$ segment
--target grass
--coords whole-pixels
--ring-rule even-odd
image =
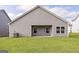
[[[70,37],[26,37],[16,38],[2,37],[0,39],[0,50],[6,50],[10,53],[27,53],[25,52],[30,53],[61,53],[59,52],[63,53],[67,52],[65,53],[71,53],[75,52],[79,53],[79,38],[78,34],[70,34]]]

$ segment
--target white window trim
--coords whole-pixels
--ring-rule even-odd
[[[56,26],[56,34],[65,34],[65,26]],[[60,33],[57,33],[57,27],[60,27]],[[61,27],[64,27],[64,33],[61,33]]]

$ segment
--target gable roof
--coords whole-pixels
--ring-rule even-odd
[[[4,13],[6,15],[10,22],[11,22],[11,20],[4,9],[1,9],[0,11]]]
[[[79,16],[79,13],[72,21],[72,22],[76,20]]]
[[[35,6],[35,7],[26,12],[22,15],[14,19],[16,20],[13,21],[9,23],[11,24],[15,22],[26,15],[38,8],[40,8],[46,12],[54,16],[60,20],[64,22],[70,24],[68,25],[72,25],[70,23],[61,17],[52,12],[41,6]]]

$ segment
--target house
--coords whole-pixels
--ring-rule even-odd
[[[14,36],[14,33],[17,33],[22,36],[68,36],[69,34],[68,30],[69,22],[68,22],[62,18],[51,12],[45,8],[41,6],[37,6],[28,11],[24,13],[24,14],[17,18],[9,24],[9,36]]]
[[[0,10],[0,36],[9,36],[9,28],[8,24],[11,20],[10,19],[5,11],[6,10]]]
[[[72,21],[72,32],[75,33],[79,33],[79,15],[77,15],[77,17],[73,20]]]

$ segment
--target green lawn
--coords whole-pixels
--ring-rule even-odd
[[[36,53],[40,52],[39,53],[43,52],[41,53],[49,53],[56,52],[54,53],[61,52],[79,52],[79,38],[78,34],[76,35],[70,35],[70,37],[27,37],[15,38],[1,37],[0,40],[0,50],[7,50],[8,52],[15,53],[19,53],[23,52],[23,53],[27,52],[32,53],[32,52]]]

